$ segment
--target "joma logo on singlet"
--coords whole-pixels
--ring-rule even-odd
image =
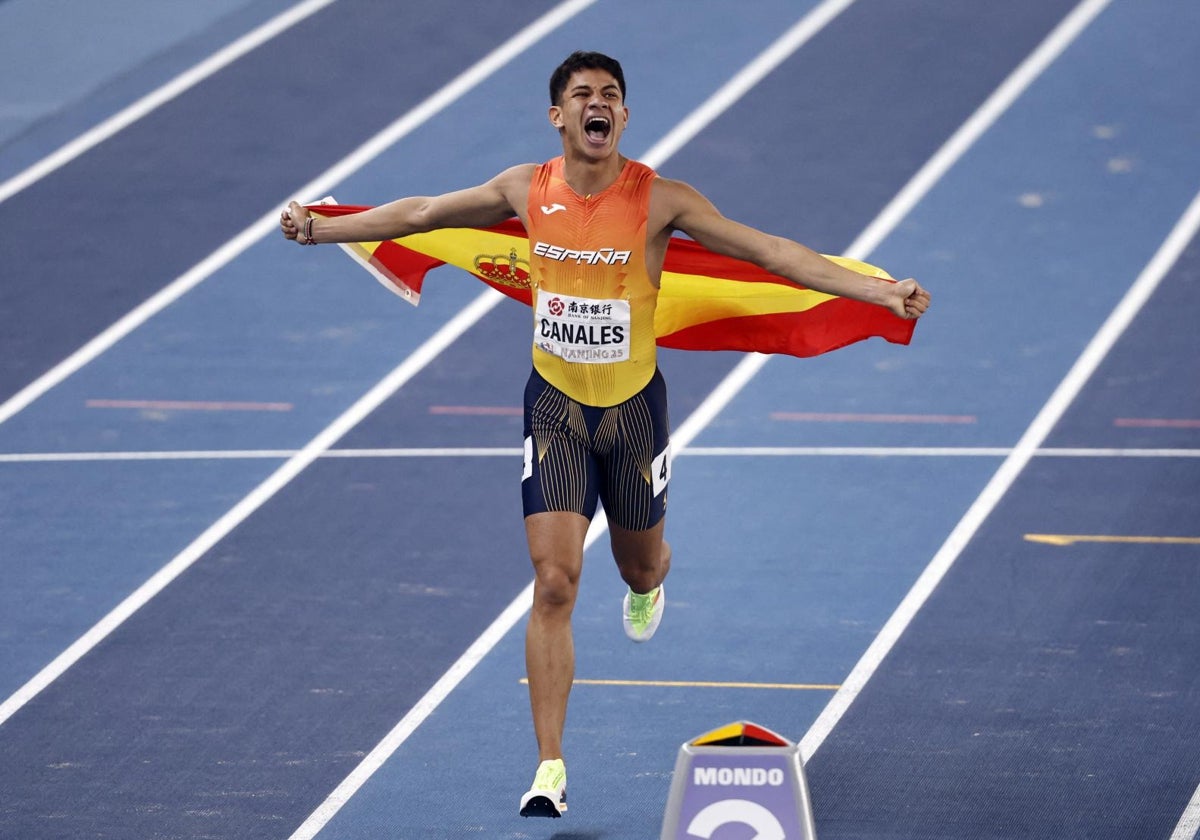
[[[605,248],[597,250],[580,250],[564,248],[539,241],[534,245],[533,254],[560,262],[574,261],[578,264],[597,265],[628,265],[631,255],[631,251],[621,251],[610,248]]]

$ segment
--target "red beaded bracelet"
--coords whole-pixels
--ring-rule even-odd
[[[305,241],[301,244],[306,245],[316,245],[315,241],[313,240],[312,229],[314,217],[310,215],[306,218],[304,229],[304,233]]]

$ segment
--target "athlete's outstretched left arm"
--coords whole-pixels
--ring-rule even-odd
[[[706,197],[685,183],[659,178],[656,182],[651,204],[651,216],[665,229],[679,230],[712,251],[751,262],[772,273],[814,290],[879,305],[906,319],[918,319],[930,305],[930,294],[911,278],[896,283],[863,275],[838,265],[798,242],[771,235],[729,219],[722,215]]]

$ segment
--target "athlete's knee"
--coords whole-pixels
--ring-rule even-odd
[[[569,574],[564,568],[552,567],[540,567],[535,576],[534,598],[535,608],[557,610],[573,607],[578,590],[578,578]]]
[[[633,591],[641,593],[648,592],[663,582],[670,568],[671,549],[666,540],[660,538],[655,542],[638,544],[623,540],[621,545],[614,544],[614,554],[621,577]]]
[[[583,549],[588,522],[584,517],[573,514],[544,513],[525,518],[530,556],[535,574],[534,601],[535,609],[570,609],[574,602],[582,569]]]
[[[558,609],[573,605],[578,589],[580,573],[580,564],[573,559],[535,554],[531,557],[535,572],[534,600],[536,606],[543,608]]]
[[[632,591],[639,593],[647,593],[662,583],[666,576],[667,569],[661,565],[634,567],[620,566],[619,570],[622,578]]]

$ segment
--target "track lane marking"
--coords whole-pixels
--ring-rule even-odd
[[[973,415],[863,413],[833,413],[774,411],[769,414],[770,420],[798,422],[852,423],[919,424],[977,424],[978,418]]]
[[[847,677],[844,683],[801,740],[801,752],[806,760],[812,757],[852,704],[881,663],[985,519],[1034,454],[1075,394],[1165,273],[1168,244],[1164,245],[1063,381],[942,546]],[[1085,0],[1075,7],[937,152],[847,250],[847,256],[864,260],[949,170],[1112,1],[1108,0]],[[1178,242],[1179,226],[1169,237],[1172,264],[1186,242]],[[1200,213],[1200,200],[1191,209]],[[1190,210],[1180,225],[1190,217]]]
[[[1194,840],[1200,836],[1200,787],[1198,787],[1188,804],[1169,840]]]
[[[386,377],[208,528],[190,544],[0,705],[0,726],[109,635],[298,475],[435,358],[472,325],[505,297],[489,288],[445,325]]]
[[[473,416],[523,416],[523,408],[519,406],[494,406],[472,405],[430,405],[427,412],[432,415]]]
[[[842,686],[835,684],[813,684],[713,681],[653,680],[607,679],[575,678],[572,684],[579,685],[610,687],[655,687],[678,688],[705,688],[820,691],[835,691]],[[520,678],[519,683],[528,685],[528,678]]]
[[[1150,544],[1167,544],[1200,545],[1200,537],[1111,535],[1074,535],[1052,534],[1024,534],[1024,540],[1031,542],[1064,547],[1082,543]]]
[[[1120,428],[1168,428],[1191,429],[1200,429],[1200,419],[1186,418],[1114,418],[1113,425]]]
[[[355,173],[399,141],[444,110],[565,21],[596,1],[592,0],[566,0],[500,45],[446,85],[371,138],[332,167],[292,193],[301,196],[327,195],[339,183]],[[273,209],[214,251],[206,258],[132,310],[44,374],[0,405],[0,425],[99,356],[137,328],[261,240],[279,229],[279,209]],[[287,196],[280,199],[279,207],[286,205]]]
[[[254,29],[178,76],[77,137],[41,160],[0,184],[0,204],[4,201],[82,155],[89,150],[221,70],[257,47],[334,2],[336,0],[306,0]]]
[[[110,399],[97,398],[86,400],[85,407],[100,409],[129,409],[163,411],[250,411],[287,412],[293,410],[294,404],[287,402],[210,401],[189,400],[139,399]]]
[[[1010,447],[777,447],[748,446],[744,447],[690,447],[679,452],[680,457],[799,457],[938,458],[957,457],[980,458],[1005,458],[1015,450]],[[289,459],[302,450],[287,449],[265,450],[204,450],[43,452],[23,453],[0,453],[0,463],[27,463],[131,461]],[[407,448],[351,449],[330,449],[320,453],[319,458],[521,457],[520,447],[412,447]],[[1090,449],[1047,448],[1034,450],[1033,457],[1077,458],[1200,458],[1200,449]]]
[[[0,726],[30,701],[278,492],[428,364],[505,297],[489,288],[472,300],[396,368],[191,543],[0,705]],[[521,31],[424,102],[308,185],[315,191],[370,161],[389,146],[388,137],[398,139],[440,111],[595,0],[567,0]],[[130,330],[171,301],[163,299],[170,288],[179,295],[278,226],[277,211],[272,211],[186,275],[190,282],[182,285],[183,278],[151,299],[162,303],[152,310],[140,308],[106,331],[106,335],[120,327]],[[21,394],[0,407],[0,423],[10,415],[5,413]]]
[[[801,750],[806,759],[812,756],[845,713],[966,546],[1033,457],[1041,443],[1046,438],[1200,228],[1200,194],[1197,194],[1166,238],[1045,404],[1018,443],[951,533],[845,681],[843,689],[838,692],[801,741]],[[1098,0],[1078,7],[1072,17],[1084,9],[1098,14],[1109,0]],[[1085,23],[1076,23],[1080,32]]]

